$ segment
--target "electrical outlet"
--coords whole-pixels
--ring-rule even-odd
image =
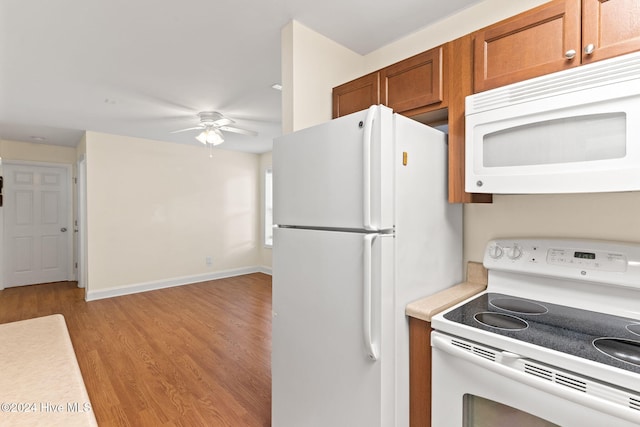
[[[207,256],[205,259],[205,262],[207,266],[212,266],[213,262],[212,258],[211,256]]]

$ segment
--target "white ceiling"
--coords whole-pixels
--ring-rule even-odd
[[[360,54],[366,54],[481,0],[396,0],[392,1],[342,0],[1,0],[0,5],[0,139],[37,142],[36,136],[45,138],[44,143],[75,146],[86,130],[194,145],[197,131],[171,134],[171,131],[197,125],[197,112],[207,110],[219,111],[236,121],[236,125],[259,132],[258,137],[226,133],[223,148],[251,152],[270,151],[272,138],[281,134],[280,93],[270,86],[280,82],[280,31],[292,18]]]

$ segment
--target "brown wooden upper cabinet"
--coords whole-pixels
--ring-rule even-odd
[[[333,108],[332,117],[335,118],[343,116],[366,109],[372,105],[376,105],[380,103],[380,72],[374,72],[336,87],[332,89]]]
[[[583,48],[582,59],[583,63],[591,62],[613,57],[640,50],[640,1],[636,0],[582,0],[582,44]]]
[[[442,108],[444,99],[443,78],[443,47],[441,46],[414,56],[380,70],[381,92],[381,103],[391,108],[398,113],[409,115],[413,113],[423,113],[431,107]]]
[[[391,108],[396,112],[411,116],[446,107],[446,90],[444,86],[443,55],[444,47],[441,46],[406,59],[375,72],[333,88],[333,118],[339,117],[365,109],[374,104],[382,104]]]
[[[474,93],[486,90],[587,63],[640,50],[640,2],[636,0],[555,0],[480,30],[473,34],[474,52]]]

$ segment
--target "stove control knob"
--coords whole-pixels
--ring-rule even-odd
[[[519,245],[515,244],[512,247],[507,249],[507,257],[512,260],[516,260],[520,258],[523,254],[522,248]]]
[[[489,256],[494,259],[498,259],[502,257],[504,253],[503,249],[498,245],[494,245],[489,248]]]

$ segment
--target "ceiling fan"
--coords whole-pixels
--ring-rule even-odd
[[[195,139],[204,144],[218,145],[225,141],[222,131],[232,132],[252,136],[258,136],[257,132],[232,126],[235,122],[235,121],[222,115],[221,113],[214,111],[206,111],[197,113],[201,124],[194,127],[173,131],[170,133],[176,133],[194,130],[203,130]]]

